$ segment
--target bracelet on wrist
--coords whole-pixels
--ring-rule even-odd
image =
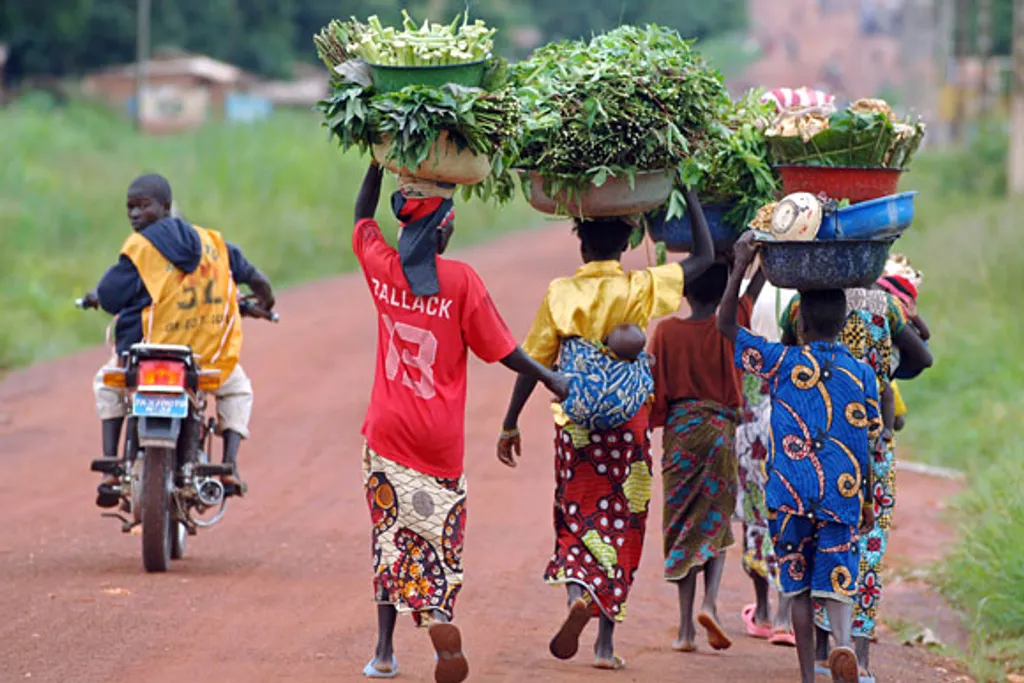
[[[504,428],[501,432],[501,438],[506,439],[515,438],[520,436],[520,430],[517,428],[509,430]]]

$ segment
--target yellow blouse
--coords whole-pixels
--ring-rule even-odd
[[[593,341],[601,341],[613,327],[623,323],[634,324],[645,330],[651,320],[674,313],[682,304],[684,279],[682,267],[678,262],[626,273],[618,261],[597,261],[583,265],[574,276],[552,281],[522,347],[534,360],[550,368],[558,359],[561,339],[576,336]],[[553,403],[556,422],[564,426],[565,418],[558,403]]]

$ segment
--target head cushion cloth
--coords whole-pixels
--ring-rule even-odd
[[[438,248],[438,230],[454,219],[454,208],[452,199],[440,197],[410,197],[400,191],[396,191],[391,198],[393,212],[402,225],[398,250],[404,274],[413,294],[417,296],[432,296],[440,292],[436,263]]]

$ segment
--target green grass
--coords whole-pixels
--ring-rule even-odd
[[[282,112],[266,122],[249,125],[211,125],[193,133],[163,137],[138,136],[127,122],[103,110],[80,104],[52,111],[43,100],[30,100],[0,112],[0,224],[4,239],[0,257],[0,302],[4,323],[0,328],[0,370],[50,358],[101,342],[107,317],[75,310],[71,301],[94,286],[106,268],[114,262],[129,228],[124,208],[126,185],[141,172],[160,172],[169,178],[183,216],[225,234],[280,287],[352,270],[356,266],[349,244],[354,199],[365,171],[365,161],[354,154],[344,155],[328,141],[313,112]],[[502,232],[536,225],[542,220],[521,201],[499,209],[476,201],[459,204],[455,248],[487,239]],[[397,230],[384,195],[378,215],[388,235]]]
[[[958,468],[968,473],[968,490],[955,503],[953,516],[959,532],[959,542],[937,572],[942,591],[967,615],[971,629],[974,672],[980,681],[1002,681],[1004,671],[1024,668],[1024,536],[1024,451],[1016,428],[1024,412],[1024,365],[1017,354],[1024,332],[1018,301],[1024,288],[1024,232],[1020,227],[1024,199],[999,196],[1005,184],[1005,137],[990,129],[963,153],[922,155],[906,178],[906,187],[921,190],[914,226],[897,245],[924,274],[919,309],[932,328],[935,366],[916,380],[901,384],[910,412],[902,441],[915,459]]]

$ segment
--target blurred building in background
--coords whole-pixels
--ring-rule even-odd
[[[761,58],[747,69],[741,80],[749,87],[817,87],[833,93],[842,100],[883,95],[892,98],[903,86],[906,71],[901,48],[904,0],[748,0],[749,28],[760,49]]]
[[[156,53],[146,66],[146,84],[141,93],[141,106],[136,103],[137,72],[135,64],[119,65],[88,74],[82,79],[82,90],[86,95],[100,100],[133,116],[137,105],[141,107],[141,125],[144,132],[155,133],[173,132],[195,127],[211,119],[246,121],[268,117],[273,106],[266,98],[249,92],[258,79],[237,67],[205,56],[167,50]]]

